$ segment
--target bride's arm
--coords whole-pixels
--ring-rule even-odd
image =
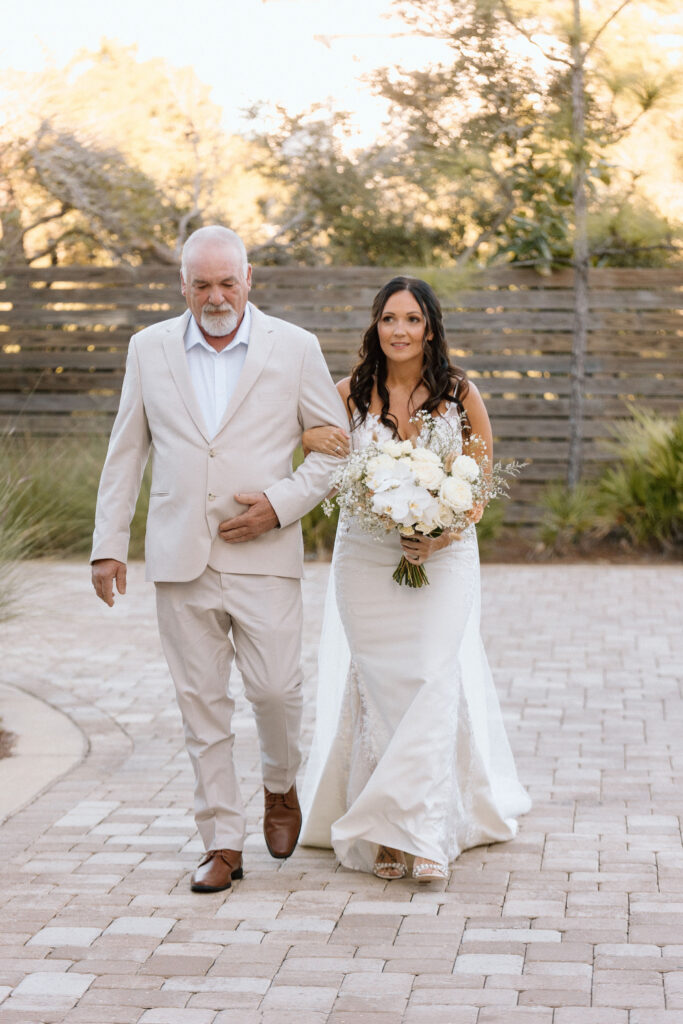
[[[470,424],[472,434],[481,439],[484,447],[483,453],[479,447],[476,452],[480,457],[476,460],[480,462],[481,454],[486,454],[488,461],[488,470],[490,474],[493,463],[493,438],[490,420],[484,402],[476,385],[469,381],[469,389],[466,396],[462,400],[462,404]],[[463,445],[464,454],[471,454],[468,450],[469,445],[466,438]]]
[[[487,460],[484,466],[484,473],[490,477],[493,465],[493,439],[491,423],[484,402],[478,389],[472,382],[468,380],[469,386],[467,394],[462,400],[462,404],[470,424],[472,435],[479,439],[476,446],[464,441],[463,448],[464,454],[472,454],[479,463],[485,454]],[[470,516],[471,522],[476,523],[481,519],[485,506],[478,505],[474,507]]]
[[[305,457],[312,451],[341,458],[345,458],[350,452],[349,434],[340,428],[333,426],[317,426],[304,431],[302,435],[302,444]],[[345,378],[336,385],[339,392],[347,408],[346,402],[349,391],[349,378]]]

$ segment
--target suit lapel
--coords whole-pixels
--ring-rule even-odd
[[[167,334],[163,341],[164,350],[172,377],[190,416],[198,429],[207,442],[211,441],[207,430],[190,376],[185,350],[184,337],[191,313],[187,310],[174,324],[169,325]]]
[[[251,317],[252,317],[246,358],[234,391],[221,421],[216,432],[216,437],[224,429],[254,385],[266,364],[275,340],[273,328],[269,326],[267,318],[251,304]]]

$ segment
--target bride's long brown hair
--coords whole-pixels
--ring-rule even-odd
[[[413,392],[423,383],[430,394],[419,409],[433,414],[444,400],[455,402],[463,413],[462,400],[467,394],[469,387],[465,371],[450,362],[440,303],[431,287],[421,279],[398,275],[382,287],[375,297],[372,306],[372,321],[364,336],[359,353],[359,359],[351,374],[348,404],[350,413],[354,404],[362,423],[368,414],[375,383],[382,406],[379,419],[397,436],[398,432],[398,421],[389,411],[389,393],[386,386],[387,362],[379,341],[378,325],[388,299],[397,292],[408,291],[415,298],[425,318],[426,326],[423,342],[423,362],[420,379]]]

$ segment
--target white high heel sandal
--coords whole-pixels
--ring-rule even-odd
[[[384,880],[396,880],[404,877],[407,870],[406,860],[390,859],[396,857],[403,857],[403,853],[381,845],[379,845],[375,861],[373,867],[373,874],[377,877]]]
[[[413,865],[412,876],[413,879],[423,883],[437,881],[448,880],[448,873],[447,866],[437,862],[421,858],[415,858]]]

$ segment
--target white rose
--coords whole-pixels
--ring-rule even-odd
[[[441,460],[437,453],[425,447],[417,447],[411,450],[411,458],[416,461],[440,464]]]
[[[469,483],[461,477],[455,476],[447,477],[442,483],[440,489],[439,496],[442,502],[448,506],[455,512],[462,512],[470,510],[473,505],[473,496],[472,489]]]
[[[368,471],[373,471],[377,469],[385,467],[389,468],[393,467],[395,460],[387,454],[380,453],[369,458],[367,462],[367,467]]]
[[[430,461],[417,461],[413,466],[413,472],[418,485],[433,490],[438,488],[444,479],[445,475],[441,466]]]
[[[412,442],[408,440],[404,441],[394,439],[390,439],[382,444],[382,451],[393,458],[398,458],[401,456],[409,454],[413,449]]]
[[[442,502],[439,502],[439,511],[438,515],[439,523],[442,527],[446,528],[452,525],[454,521],[454,515],[453,510]]]
[[[452,468],[453,473],[470,482],[474,481],[478,478],[480,471],[479,466],[475,459],[470,456],[464,455],[459,455],[454,461]]]

